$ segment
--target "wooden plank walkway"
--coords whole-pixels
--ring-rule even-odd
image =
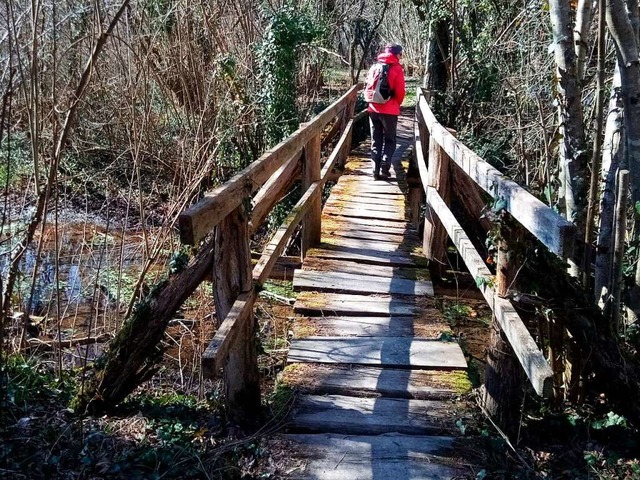
[[[394,162],[394,175],[387,181],[374,181],[365,145],[359,156],[351,155],[345,173],[334,187],[323,209],[322,245],[309,251],[301,270],[295,271],[294,288],[300,292],[295,303],[297,337],[291,343],[284,380],[298,391],[283,439],[288,444],[298,465],[287,478],[329,480],[401,480],[473,478],[456,450],[457,432],[453,423],[456,392],[438,380],[443,371],[465,372],[466,362],[458,343],[437,340],[429,329],[427,299],[434,294],[419,247],[421,241],[405,217],[405,196],[400,187],[403,171],[400,160]],[[399,152],[407,149],[413,127],[410,118],[404,118],[399,125]]]

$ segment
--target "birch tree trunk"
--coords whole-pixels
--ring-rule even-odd
[[[586,195],[586,168],[587,160],[586,156],[582,104],[576,66],[576,55],[572,43],[573,35],[572,29],[571,8],[569,0],[550,0],[549,4],[554,43],[554,55],[556,63],[557,87],[556,98],[558,106],[559,128],[561,138],[560,151],[560,162],[561,178],[564,184],[564,215],[577,226],[580,237],[582,236],[584,225],[584,210]]]
[[[640,62],[638,56],[637,31],[627,13],[625,3],[621,0],[607,0],[606,21],[617,49],[620,73],[622,101],[624,109],[624,120],[626,153],[625,158],[630,174],[630,185],[632,205],[636,213],[636,207],[640,201]],[[632,316],[632,320],[640,315],[640,265],[637,265],[635,279],[628,296],[627,305]],[[635,229],[637,233],[639,220],[637,212],[634,216]],[[634,11],[634,18],[637,18],[638,13]]]
[[[605,127],[605,133],[602,151],[602,162],[600,174],[600,182],[601,196],[600,200],[598,234],[596,249],[594,284],[594,299],[603,310],[611,300],[612,282],[613,225],[617,172],[620,168],[624,151],[623,109],[620,82],[620,71],[617,65],[614,74]]]
[[[588,39],[589,29],[591,21],[594,1],[592,0],[579,0],[576,12],[576,24],[574,30],[574,42],[576,58],[576,73],[578,80],[582,81],[584,74],[584,63],[588,46]]]

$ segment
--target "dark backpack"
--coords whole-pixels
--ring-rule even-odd
[[[390,68],[390,64],[375,63],[370,69],[368,73],[364,90],[364,100],[371,103],[383,104],[389,101],[392,96],[392,92],[389,84],[388,73]]]

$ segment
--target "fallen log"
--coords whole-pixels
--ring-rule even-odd
[[[115,337],[109,344],[107,350],[95,363],[85,387],[79,391],[72,403],[72,408],[78,413],[98,414],[111,410],[139,385],[150,378],[157,371],[159,362],[162,358],[163,350],[160,345],[169,322],[175,318],[175,314],[182,304],[207,277],[214,259],[214,235],[210,235],[201,246],[189,265],[182,270],[171,275],[153,290],[145,300],[138,305]]]

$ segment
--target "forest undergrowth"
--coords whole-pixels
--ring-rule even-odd
[[[264,438],[281,429],[290,401],[275,389],[277,373],[283,369],[291,330],[292,307],[284,299],[290,298],[290,286],[277,282],[266,287],[278,300],[262,299],[256,307],[262,352],[259,358],[264,402],[260,429],[249,434],[241,432],[225,420],[221,381],[200,378],[199,367],[203,338],[207,341],[212,330],[211,320],[194,321],[196,311],[186,307],[168,330],[165,340],[165,357],[157,374],[111,414],[99,417],[79,416],[69,408],[69,403],[79,388],[80,368],[64,365],[63,376],[57,375],[52,357],[35,349],[30,353],[10,356],[2,371],[8,387],[0,419],[0,434],[3,440],[0,450],[0,478],[14,479],[83,478],[120,478],[124,479],[195,478],[225,479],[282,478],[280,466],[271,459],[276,445],[267,445]],[[205,285],[192,304],[211,305],[210,288]]]

